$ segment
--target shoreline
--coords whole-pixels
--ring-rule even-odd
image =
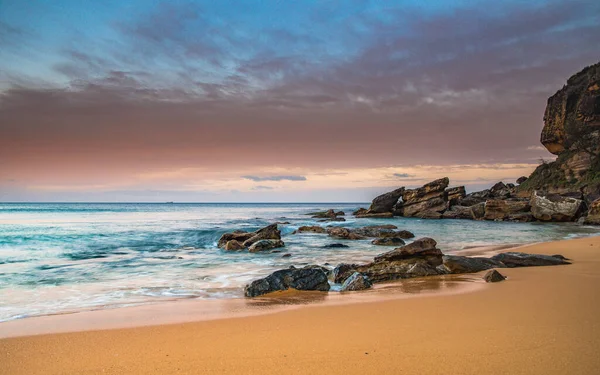
[[[393,300],[448,295],[473,292],[485,288],[486,284],[481,278],[481,273],[461,274],[403,279],[377,284],[370,290],[346,293],[331,291],[327,293],[293,291],[275,292],[265,296],[249,299],[244,297],[216,299],[176,298],[171,300],[138,304],[131,306],[100,307],[90,309],[32,316],[0,322],[0,339],[29,336],[78,332],[145,327],[247,317],[272,314],[301,308],[369,303]],[[453,251],[451,254],[469,256],[491,256],[503,251],[509,251],[556,241],[536,243],[475,246]]]
[[[106,373],[110,374],[181,373],[235,373],[258,374],[283,373],[374,374],[379,373],[430,374],[449,373],[472,374],[562,374],[566,373],[595,374],[600,365],[596,350],[600,343],[600,301],[597,297],[597,287],[600,280],[600,236],[523,246],[531,253],[561,254],[573,260],[572,265],[500,269],[509,279],[493,284],[469,283],[486,286],[467,293],[442,294],[434,293],[417,298],[394,298],[362,303],[320,304],[259,315],[182,323],[144,326],[131,328],[72,332],[0,339],[0,361],[8,374]]]

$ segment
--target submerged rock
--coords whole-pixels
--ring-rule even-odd
[[[326,272],[320,267],[307,266],[299,269],[292,266],[288,269],[276,271],[267,277],[253,281],[245,287],[244,294],[248,297],[256,297],[276,291],[283,291],[291,288],[302,291],[329,291],[330,287]]]
[[[490,259],[498,261],[510,268],[519,267],[542,266],[548,266],[570,264],[570,262],[555,256],[542,255],[538,254],[531,254],[519,252],[506,252],[495,255]]]
[[[306,232],[315,233],[327,233],[326,229],[320,226],[314,225],[316,226],[301,226],[291,234],[302,233],[308,233]]]
[[[248,250],[251,254],[252,253],[260,252],[277,248],[284,247],[285,245],[283,241],[279,240],[266,239],[264,240],[260,240],[251,245]]]
[[[505,281],[506,277],[502,275],[502,274],[495,270],[490,270],[485,274],[483,278],[487,283]]]
[[[341,243],[331,243],[333,244],[328,244],[323,246],[323,248],[349,248],[349,246]]]
[[[357,272],[355,272],[345,280],[340,290],[341,292],[352,291],[366,290],[372,287],[372,283],[367,276]]]

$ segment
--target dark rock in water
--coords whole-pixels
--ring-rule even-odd
[[[368,213],[354,215],[357,218],[392,218],[393,216],[394,215],[390,212],[382,213],[370,213],[366,212]]]
[[[428,210],[424,210],[426,211],[421,211],[413,215],[415,217],[423,219],[441,219],[442,217],[442,213],[436,211]]]
[[[292,256],[290,253],[285,253],[287,254],[283,254],[282,257],[283,258],[288,258]]]
[[[555,257],[557,256],[553,256],[534,254],[530,254],[519,252],[507,252],[495,255],[491,259],[502,263],[510,268],[519,267],[542,266],[547,266],[569,264],[566,260]]]
[[[359,209],[353,212],[352,214],[356,216],[359,215],[363,215],[368,213],[368,210],[364,208],[359,208]]]
[[[353,232],[350,229],[341,227],[329,227],[331,228],[327,228],[327,232],[330,236],[339,238],[344,239],[356,240],[365,239],[365,237]]]
[[[302,233],[310,232],[315,233],[327,233],[326,229],[320,226],[314,225],[316,226],[301,226],[291,234]]]
[[[222,235],[218,241],[218,247],[220,248],[224,248],[227,242],[233,240],[235,240],[241,243],[242,243],[255,235],[255,233],[253,232],[247,232],[238,230],[231,233],[226,233]]]
[[[402,187],[391,192],[386,193],[376,197],[373,201],[368,211],[368,214],[390,213],[395,205],[403,194],[406,188]]]
[[[455,274],[466,273],[474,273],[493,268],[504,268],[506,267],[502,262],[482,257],[472,257],[448,255],[443,255],[443,267],[447,273]]]
[[[309,213],[306,215],[311,215],[312,218],[331,219],[335,219],[339,216],[343,216],[346,214],[342,211],[336,211],[332,209],[330,209],[326,211],[315,212]]]
[[[504,281],[507,278],[498,272],[499,271],[494,270],[490,270],[485,274],[483,278],[487,283]]]
[[[277,240],[281,240],[281,233],[278,229],[276,224],[272,224],[256,231],[254,235],[250,238],[243,242],[244,247],[249,247],[256,242],[263,240],[271,240],[269,239]]]
[[[260,240],[254,243],[249,247],[248,251],[251,253],[260,252],[273,249],[276,248],[284,247],[285,245],[283,241],[281,240],[277,240],[268,239],[264,240]]]
[[[374,245],[385,246],[400,246],[405,245],[405,241],[401,238],[397,237],[381,237],[383,238],[378,238],[370,242]]]
[[[484,220],[505,220],[509,218],[509,216],[514,214],[527,212],[531,209],[529,202],[521,200],[509,200],[491,199],[486,201],[485,206],[485,211]]]
[[[281,253],[283,251],[279,250],[271,250],[270,253],[273,254]]]
[[[341,243],[331,243],[333,244],[328,244],[323,246],[323,248],[349,248],[349,246]]]
[[[536,219],[543,221],[551,221],[555,222],[560,221],[575,221],[580,215],[584,206],[583,201],[579,199],[565,197],[555,194],[549,194],[545,195],[539,191],[535,191],[531,198],[531,212]]]
[[[521,184],[525,182],[526,180],[527,182],[528,177],[524,176],[519,177],[516,181],[516,183],[520,185]]]
[[[397,226],[389,224],[387,225],[377,225],[367,226],[359,228],[354,228],[350,230],[354,233],[366,237],[381,237],[390,234],[390,235],[394,233],[394,229],[397,229]]]
[[[409,244],[379,255],[374,258],[374,262],[391,261],[405,259],[417,256],[440,256],[440,264],[442,255],[441,250],[436,248],[437,242],[430,238],[424,237],[426,238],[420,238]]]
[[[323,219],[318,220],[318,222],[342,222],[346,221],[346,219],[342,217],[337,217],[333,218]]]
[[[372,287],[372,283],[367,276],[357,272],[355,272],[345,280],[340,290],[341,292],[352,291],[358,291],[368,289]]]
[[[243,245],[243,244],[236,240],[229,240],[226,244],[225,243],[224,250],[233,251],[242,250],[246,248]]]
[[[254,297],[277,291],[283,291],[291,288],[303,291],[329,291],[330,287],[326,272],[321,268],[313,267],[309,266],[299,269],[292,266],[288,269],[276,271],[267,277],[253,281],[245,287],[245,297]]]

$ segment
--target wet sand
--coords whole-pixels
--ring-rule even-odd
[[[227,310],[225,315],[196,314],[187,315],[181,301],[172,304],[172,316],[186,315],[191,322],[149,326],[7,338],[0,340],[0,374],[188,374],[211,373],[254,374],[326,373],[331,374],[367,373],[423,374],[600,374],[600,237],[595,237],[528,246],[518,250],[535,253],[562,254],[573,260],[573,265],[500,270],[510,278],[505,282],[489,285],[457,279],[418,280],[382,288],[375,292],[332,297],[301,297],[292,293],[291,298],[301,298],[300,304],[286,305],[289,295],[253,302],[255,306]],[[21,320],[19,324],[35,326],[29,333],[41,333],[44,326],[59,331],[67,330],[70,320],[78,328],[96,328],[92,322],[123,319],[127,325],[127,309],[101,311],[95,314],[114,314],[113,319],[92,318],[93,312]],[[148,310],[146,323],[166,322],[156,306],[142,307]],[[11,336],[17,333],[16,322],[0,323],[0,335]],[[451,285],[450,288],[423,287],[424,293],[403,293],[402,288],[432,285]],[[345,303],[344,297],[360,303]],[[418,294],[420,298],[405,297]],[[12,326],[12,334],[5,332]]]

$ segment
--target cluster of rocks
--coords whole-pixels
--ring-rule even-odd
[[[499,182],[489,189],[467,194],[464,186],[448,187],[449,179],[445,177],[426,184],[420,188],[412,189],[401,188],[379,196],[374,199],[368,210],[362,209],[363,214],[356,215],[357,218],[386,214],[381,217],[392,217],[396,216],[421,218],[426,219],[462,219],[527,222],[536,221],[550,221],[554,222],[577,221],[593,224],[599,222],[600,216],[600,201],[591,202],[588,211],[588,204],[582,195],[573,194],[565,195],[547,193],[540,191],[533,191],[529,196],[520,191],[515,184]],[[522,183],[528,179],[522,176],[518,181]]]
[[[430,238],[420,238],[409,244],[376,256],[372,262],[364,264],[340,264],[332,270],[319,266],[307,266],[303,268],[291,268],[277,271],[266,277],[252,282],[245,287],[245,296],[254,297],[272,292],[290,289],[326,291],[330,289],[329,278],[333,283],[341,284],[341,291],[351,291],[367,289],[374,283],[417,277],[452,274],[473,273],[500,268],[561,265],[570,264],[567,259],[560,255],[551,256],[513,252],[500,253],[489,258],[483,257],[471,257],[451,255],[445,255],[437,247],[436,241]],[[485,275],[486,281],[491,282],[501,281],[505,278],[496,271]]]
[[[233,232],[223,234],[218,241],[218,247],[227,250],[236,251],[248,249],[248,251],[252,253],[265,251],[277,248],[284,247],[285,243],[281,239],[281,233],[278,228],[278,224],[274,223],[258,230],[254,232],[249,232],[241,230],[237,230]]]
[[[346,215],[343,211],[335,211],[334,209],[330,209],[326,211],[324,211],[312,212],[305,215],[309,215],[312,217],[310,218],[320,219],[319,222],[336,221],[345,221],[345,218],[341,217]]]
[[[312,233],[327,234],[332,237],[339,239],[350,240],[363,240],[369,238],[375,238],[371,243],[375,245],[388,246],[393,246],[404,245],[406,239],[414,238],[414,234],[406,230],[400,230],[394,225],[389,224],[385,225],[374,225],[357,228],[333,227],[331,226],[326,228],[319,226],[302,226],[293,232],[293,234],[300,233]]]

